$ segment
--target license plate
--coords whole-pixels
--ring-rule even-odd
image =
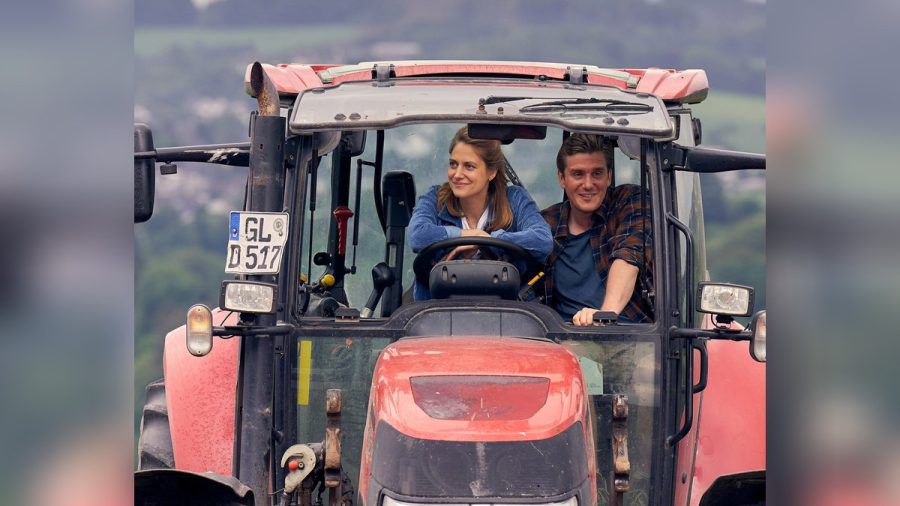
[[[289,218],[288,213],[267,213],[237,212],[230,212],[229,237],[225,272],[237,274],[277,274],[280,269],[283,250],[287,239]]]

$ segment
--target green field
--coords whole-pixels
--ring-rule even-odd
[[[173,49],[189,49],[197,47],[203,47],[220,49],[232,47],[246,47],[263,54],[272,54],[288,52],[301,53],[305,50],[327,44],[345,44],[358,38],[362,33],[361,29],[345,24],[339,25],[318,25],[314,27],[290,26],[291,27],[223,28],[172,27],[158,28],[136,28],[135,33],[134,46],[135,54],[140,57],[149,57],[162,55]]]
[[[763,96],[723,92],[712,89],[704,102],[691,106],[695,116],[701,118],[704,135],[704,144],[712,144],[732,149],[754,152],[765,152],[765,100]]]

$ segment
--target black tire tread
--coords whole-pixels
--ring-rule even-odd
[[[173,469],[175,465],[171,434],[169,424],[164,379],[159,379],[147,385],[146,392],[146,399],[142,414],[140,433],[138,444],[138,470],[161,469]]]

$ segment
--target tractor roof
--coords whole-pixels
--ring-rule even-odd
[[[386,77],[397,78],[458,77],[462,76],[520,78],[531,80],[541,79],[611,86],[624,90],[652,94],[667,102],[674,103],[698,103],[706,98],[708,91],[708,80],[704,70],[694,69],[680,71],[656,68],[640,69],[610,69],[589,65],[535,62],[421,60],[417,61],[367,62],[350,65],[310,64],[263,64],[263,67],[281,95],[294,96],[308,89],[335,86],[342,83],[357,81],[375,81],[379,67]],[[249,86],[251,65],[247,67],[245,78],[246,90],[253,96]]]

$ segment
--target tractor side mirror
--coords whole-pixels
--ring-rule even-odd
[[[134,127],[134,149],[135,153],[134,166],[134,223],[140,223],[148,221],[153,213],[155,190],[155,158],[146,156],[137,156],[142,153],[152,153],[154,149],[151,130],[147,125],[138,123]]]
[[[759,362],[766,363],[766,311],[762,310],[755,314],[751,320],[749,325],[750,335],[750,343],[749,347],[752,358]]]
[[[342,142],[344,142],[349,156],[354,157],[361,155],[365,151],[366,134],[366,130],[359,130],[355,131],[344,132],[342,138]]]

